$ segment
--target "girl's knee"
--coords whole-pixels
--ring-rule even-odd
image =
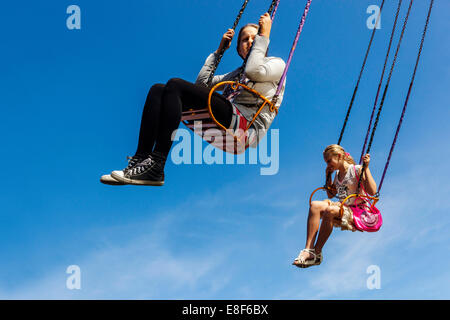
[[[163,84],[158,83],[158,84],[151,85],[153,86],[150,88],[149,93],[158,93],[163,91],[165,87],[165,85]]]
[[[316,211],[320,211],[324,210],[327,206],[327,203],[323,201],[312,201],[310,206],[311,210]]]
[[[166,87],[171,89],[176,88],[183,82],[186,81],[180,78],[172,78],[166,83]]]

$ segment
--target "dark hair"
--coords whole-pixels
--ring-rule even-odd
[[[242,35],[243,30],[248,27],[253,27],[257,30],[259,30],[259,25],[257,24],[251,23],[247,23],[249,24],[244,25],[240,30],[238,34],[237,45],[237,52],[240,57],[244,59],[240,54],[239,51],[239,47]],[[265,56],[267,57],[268,55],[268,49]]]
[[[239,52],[239,48],[242,35],[243,30],[248,27],[253,27],[258,30],[259,30],[259,25],[253,23],[249,23],[245,25],[240,29],[238,36],[237,43],[237,49],[238,55],[242,57]]]

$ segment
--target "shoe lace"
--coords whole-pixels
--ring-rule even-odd
[[[140,162],[144,159],[144,157],[140,155],[136,155],[131,157],[129,156],[127,156],[128,164],[125,170],[129,170],[130,169],[134,166]]]
[[[140,163],[130,170],[130,173],[134,175],[136,174],[140,174],[144,172],[154,165],[155,161],[150,157],[149,157],[144,160],[140,162]]]

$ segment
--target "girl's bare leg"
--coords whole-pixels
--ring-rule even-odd
[[[307,226],[307,236],[305,248],[310,249],[314,248],[314,245],[319,228],[321,216],[321,212],[327,207],[327,204],[322,201],[313,201],[311,204],[308,217]]]
[[[328,207],[328,203],[325,201],[313,201],[311,204],[308,217],[307,224],[307,237],[305,247],[307,249],[313,249],[317,234],[319,229],[321,216],[323,211]],[[300,257],[306,260],[314,258],[311,254],[307,252],[302,252]]]
[[[331,234],[333,229],[333,219],[338,216],[340,207],[336,206],[328,206],[324,211],[323,213],[322,224],[321,224],[319,233],[317,241],[314,247],[315,251],[317,254],[321,253],[323,247],[326,242]]]

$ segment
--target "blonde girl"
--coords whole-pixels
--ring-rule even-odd
[[[327,165],[325,174],[326,178],[327,194],[330,199],[311,202],[307,223],[307,238],[305,247],[294,261],[293,265],[304,268],[319,264],[323,261],[322,248],[329,237],[334,227],[339,227],[343,230],[347,230],[356,231],[353,221],[353,217],[352,210],[347,206],[354,204],[355,198],[350,198],[344,206],[342,219],[338,219],[341,203],[347,196],[356,193],[358,184],[358,180],[361,175],[362,166],[356,164],[352,157],[339,145],[334,144],[326,147],[323,153],[324,160]],[[363,162],[365,165],[365,171],[361,183],[368,195],[374,195],[377,191],[377,187],[369,169],[370,155],[366,154],[363,158]],[[340,200],[336,202],[329,200],[335,196]],[[331,174],[336,171],[334,180],[332,183]],[[317,232],[319,234],[316,241]]]

